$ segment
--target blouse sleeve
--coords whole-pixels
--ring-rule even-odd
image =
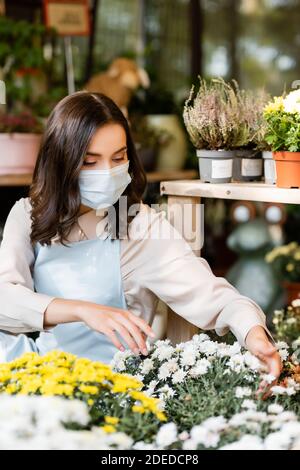
[[[30,232],[31,222],[28,202],[25,198],[21,198],[12,208],[8,216],[4,227],[2,243],[0,249],[0,296],[1,300],[0,311],[0,329],[14,333],[41,331],[46,330],[43,326],[43,314],[49,304],[54,298],[50,296],[34,292],[34,286],[31,272],[31,268],[34,262],[34,254],[32,245],[30,241]]]
[[[216,333],[221,336],[231,330],[241,345],[245,346],[245,340],[248,333],[253,326],[262,325],[272,340],[272,336],[266,327],[265,316],[261,308],[251,299],[242,295],[224,278],[215,276],[208,264],[203,258],[195,255],[189,245],[171,225],[167,220],[164,212],[156,212],[149,207],[147,229],[135,242],[135,252],[131,262],[135,270],[135,277],[143,288],[148,289],[161,299],[175,312],[191,323],[204,330],[215,329]]]

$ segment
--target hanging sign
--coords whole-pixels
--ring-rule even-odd
[[[59,35],[64,36],[88,36],[90,32],[89,9],[88,0],[44,0],[45,23],[47,27],[55,28]]]
[[[1,16],[5,15],[5,0],[0,0],[0,14]]]

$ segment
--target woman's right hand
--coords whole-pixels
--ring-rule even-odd
[[[78,321],[82,321],[90,328],[107,336],[114,345],[121,351],[125,349],[116,333],[118,333],[133,352],[137,355],[141,353],[144,355],[148,354],[146,339],[147,336],[154,338],[155,334],[152,329],[146,322],[129,311],[118,308],[83,301],[79,301],[55,298],[49,304],[44,315],[44,328],[52,327],[58,324]]]
[[[155,335],[150,326],[142,319],[127,310],[94,304],[82,307],[82,313],[80,316],[87,326],[96,331],[105,334],[118,349],[124,352],[124,348],[116,333],[120,335],[132,351],[137,355],[140,353],[147,356],[148,352],[145,340],[146,336],[154,337]]]

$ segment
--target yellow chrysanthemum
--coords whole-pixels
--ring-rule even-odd
[[[106,434],[107,432],[107,434],[116,432],[116,428],[113,426],[108,424],[101,427],[101,428]]]
[[[265,114],[269,114],[282,111],[284,110],[284,101],[282,96],[278,96],[280,97],[274,97],[273,101],[270,102],[265,106],[264,111]]]
[[[111,416],[105,416],[105,423],[109,424],[114,425],[119,423],[119,418]]]

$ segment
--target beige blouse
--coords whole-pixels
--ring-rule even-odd
[[[169,305],[173,311],[200,328],[206,330],[215,329],[219,335],[224,335],[230,328],[242,346],[250,329],[257,325],[265,326],[265,316],[260,307],[252,300],[239,294],[237,290],[223,278],[215,276],[205,260],[194,255],[189,245],[169,223],[164,212],[158,212],[143,203],[140,213],[134,218],[129,227],[129,238],[121,240],[120,266],[124,291],[128,309],[137,315],[143,317],[151,326],[155,313],[156,306],[159,298]],[[20,198],[11,209],[5,224],[0,252],[0,329],[16,334],[22,332],[43,331],[43,313],[54,297],[35,292],[32,276],[32,269],[35,261],[33,248],[30,241],[31,220],[30,215],[31,207],[29,198]],[[100,220],[93,209],[77,218],[80,226],[89,238],[103,237],[107,236],[105,219]],[[74,227],[68,238],[72,241],[80,240],[78,227]]]

